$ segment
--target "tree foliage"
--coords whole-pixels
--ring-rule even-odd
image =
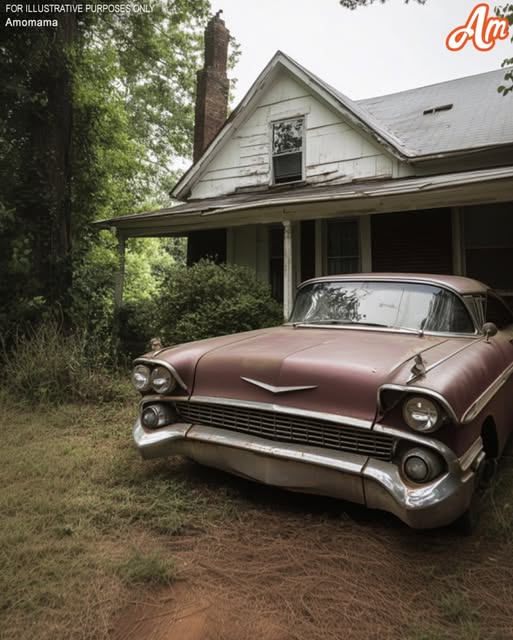
[[[339,0],[340,4],[345,7],[353,10],[359,7],[368,6],[378,1],[382,4],[386,3],[389,0]],[[416,2],[419,4],[425,4],[426,0],[413,0],[411,1]],[[404,0],[407,5],[411,0]]]
[[[510,26],[511,40],[513,44],[513,4],[507,4],[501,7],[495,7],[495,12],[497,16],[506,18]],[[504,79],[505,81],[503,85],[499,86],[498,91],[505,95],[513,91],[513,69],[507,69]],[[502,67],[513,65],[513,57],[508,57],[502,63]]]
[[[176,161],[191,153],[195,72],[201,64],[203,29],[210,12],[209,0],[167,0],[154,4],[151,13],[112,13],[55,14],[58,28],[3,28],[0,32],[0,160],[0,314],[0,333],[18,321],[39,316],[44,308],[81,309],[91,295],[84,292],[81,281],[102,249],[108,252],[108,241],[95,247],[97,240],[89,222],[164,204],[170,184],[176,179]],[[112,263],[107,272],[112,281]]]

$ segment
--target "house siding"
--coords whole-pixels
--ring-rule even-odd
[[[301,116],[305,117],[305,181],[312,183],[344,181],[355,179],[382,177],[400,177],[413,174],[413,170],[390,155],[386,151],[348,123],[318,98],[313,96],[301,83],[291,77],[288,72],[282,71],[272,85],[265,90],[257,106],[242,125],[236,130],[224,146],[210,161],[208,169],[192,188],[191,197],[196,198],[213,197],[233,193],[242,188],[265,186],[270,184],[270,124],[279,120]]]

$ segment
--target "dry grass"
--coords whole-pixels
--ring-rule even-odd
[[[130,428],[134,407],[101,407],[67,406],[38,413],[7,407],[0,409],[2,444],[0,451],[0,559],[0,636],[6,640],[102,640],[198,638],[202,640],[354,640],[505,640],[513,637],[513,513],[513,459],[504,460],[497,483],[484,499],[481,526],[472,538],[461,538],[453,531],[413,532],[390,516],[337,502],[271,490],[181,461],[142,462],[131,445]],[[195,636],[169,624],[178,619],[182,625],[194,619],[198,625]],[[179,608],[180,598],[186,602],[186,614],[169,613],[169,602]],[[127,608],[136,618],[131,628]]]
[[[108,636],[113,615],[127,598],[134,585],[170,584],[177,572],[166,547],[167,541],[192,523],[197,527],[218,515],[216,504],[209,504],[199,491],[187,486],[185,480],[168,472],[169,466],[142,463],[131,445],[130,429],[134,408],[73,406],[34,413],[4,406],[0,410],[2,445],[0,449],[0,514],[0,634],[3,640],[22,640],[36,637],[40,640],[100,640]]]

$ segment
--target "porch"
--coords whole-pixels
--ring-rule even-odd
[[[473,277],[493,286],[507,298],[513,299],[513,168],[498,168],[424,177],[364,182],[320,187],[304,186],[274,188],[217,198],[190,200],[185,204],[153,212],[126,216],[97,223],[104,228],[115,228],[119,241],[119,270],[117,275],[116,304],[120,306],[122,299],[125,239],[129,237],[159,237],[185,235],[189,237],[189,260],[193,262],[203,255],[253,268],[259,278],[270,283],[275,297],[283,301],[285,318],[290,314],[295,288],[300,282],[314,276],[356,272],[381,271],[448,273]]]

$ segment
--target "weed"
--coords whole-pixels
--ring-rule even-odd
[[[466,595],[460,592],[451,592],[443,595],[440,600],[440,610],[444,618],[451,623],[462,623],[466,624],[475,622],[478,617],[478,615],[471,605]]]
[[[126,584],[133,585],[149,585],[154,586],[169,585],[176,579],[177,571],[175,563],[169,558],[156,553],[145,554],[135,548],[129,558],[117,565],[116,570]]]
[[[18,336],[11,350],[3,355],[2,379],[4,392],[25,404],[33,405],[50,405],[68,402],[97,402],[124,401],[130,396],[130,388],[126,380],[108,368],[107,350],[85,331],[77,331],[67,336],[56,321],[49,320],[30,333]]]

